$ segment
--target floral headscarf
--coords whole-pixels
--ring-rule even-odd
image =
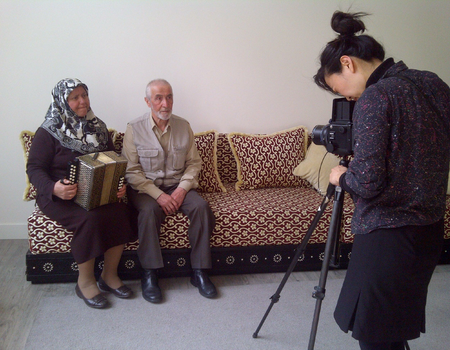
[[[45,117],[45,120],[41,126],[45,129],[54,137],[59,140],[62,146],[79,152],[84,154],[103,151],[107,149],[108,135],[108,131],[105,123],[95,116],[91,108],[85,117],[80,117],[70,108],[67,100],[71,92],[80,85],[88,92],[87,86],[77,79],[63,79],[52,89],[52,101]]]

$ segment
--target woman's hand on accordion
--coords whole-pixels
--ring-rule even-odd
[[[126,193],[126,185],[124,185],[118,190],[117,195],[117,197],[120,199],[124,197]]]
[[[58,181],[55,183],[53,191],[53,195],[54,195],[64,200],[69,200],[73,199],[76,195],[77,191],[77,184],[70,184],[69,180],[65,179],[64,180]]]

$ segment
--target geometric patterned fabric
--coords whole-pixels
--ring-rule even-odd
[[[211,247],[236,247],[293,244],[299,244],[305,235],[323,198],[318,193],[308,188],[276,188],[236,191],[233,185],[227,184],[227,192],[199,193],[209,203],[216,218],[216,225],[211,238]],[[32,254],[57,253],[69,252],[72,234],[50,220],[36,207],[29,219],[29,232],[30,250]],[[176,213],[167,217],[162,227],[160,239],[161,249],[190,248],[187,233],[189,223],[187,217],[180,213]],[[309,243],[325,243],[332,211],[332,203],[330,203],[323,215]],[[351,244],[350,224],[353,205],[351,200],[348,196],[345,200],[345,208],[341,241]],[[137,249],[138,241],[127,244],[126,250],[132,250]],[[290,197],[290,201],[285,200]]]
[[[195,134],[195,141],[197,149],[202,160],[202,166],[198,178],[198,186],[197,190],[200,192],[224,192],[226,191],[222,183],[217,170],[217,131],[207,131],[207,132]]]

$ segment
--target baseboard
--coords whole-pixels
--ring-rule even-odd
[[[28,224],[25,223],[21,224],[0,224],[0,240],[9,239],[28,239],[28,234],[27,225]]]

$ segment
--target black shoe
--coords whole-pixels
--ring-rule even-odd
[[[198,288],[201,295],[207,298],[213,298],[217,296],[217,292],[215,287],[214,285],[209,278],[206,272],[202,270],[198,269],[194,269],[193,272],[192,276],[190,281],[192,285]]]
[[[150,270],[144,269],[143,276],[141,282],[143,298],[147,301],[153,303],[158,303],[162,302],[162,293],[160,288],[158,284],[158,278],[155,270],[151,269]]]
[[[110,292],[114,295],[120,298],[124,299],[131,298],[133,295],[133,291],[128,287],[124,285],[116,289],[114,289],[108,286],[101,276],[100,275],[98,282],[99,289],[105,292]]]
[[[107,299],[101,294],[99,294],[90,299],[85,298],[77,284],[75,288],[76,293],[79,298],[83,299],[87,306],[88,306],[92,308],[101,309],[105,308],[109,306],[109,303]]]

